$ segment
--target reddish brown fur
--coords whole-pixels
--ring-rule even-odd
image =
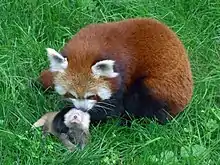
[[[130,19],[118,22],[99,24],[95,24],[89,25],[79,31],[65,46],[62,53],[68,57],[69,64],[66,76],[63,81],[70,83],[74,86],[79,93],[83,93],[86,88],[95,87],[98,81],[101,83],[106,83],[109,85],[116,84],[114,81],[96,80],[90,76],[91,71],[91,67],[98,59],[105,59],[105,56],[109,56],[120,65],[125,66],[125,82],[127,87],[129,87],[133,80],[141,76],[148,75],[144,83],[155,92],[155,96],[168,102],[171,108],[171,113],[174,117],[178,112],[182,111],[191,99],[193,91],[193,85],[192,74],[190,68],[190,64],[188,60],[187,54],[182,43],[178,38],[176,34],[165,25],[153,19]],[[63,78],[55,78],[56,81],[60,81]]]
[[[53,75],[49,70],[45,70],[41,72],[40,76],[39,80],[40,78],[40,81],[45,89],[48,88],[53,87]]]

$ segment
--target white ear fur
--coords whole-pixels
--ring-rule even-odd
[[[57,72],[55,71],[62,72],[67,68],[68,64],[68,63],[67,59],[63,57],[63,56],[53,49],[49,48],[46,48],[47,52],[47,55],[50,62],[50,71],[53,72]]]
[[[114,67],[115,61],[111,60],[102,60],[104,61],[100,61],[95,64],[91,67],[92,71],[92,72],[96,77],[105,76],[103,77],[113,78],[119,75],[119,74],[120,73],[114,72]]]

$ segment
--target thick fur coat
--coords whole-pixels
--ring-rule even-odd
[[[118,115],[120,114],[126,117],[125,111],[136,117],[144,117],[155,118],[162,123],[175,116],[184,109],[191,99],[193,92],[193,82],[189,59],[183,44],[175,33],[166,25],[154,19],[136,18],[115,22],[95,24],[88,25],[75,34],[59,53],[51,48],[47,48],[48,56],[50,63],[50,69],[42,73],[41,81],[46,87],[53,86],[56,91],[61,95],[65,96],[71,100],[74,106],[84,109],[90,113],[92,121],[105,119],[107,116]]]

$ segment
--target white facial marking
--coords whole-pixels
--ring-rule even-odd
[[[58,94],[62,95],[66,94],[67,91],[61,86],[59,85],[55,85],[55,90]]]
[[[84,109],[88,111],[89,110],[94,106],[97,101],[95,100],[81,99],[83,100],[77,99],[71,99],[70,97],[71,102],[72,101],[76,108],[80,109]]]
[[[93,73],[95,77],[99,78],[100,76],[104,76],[109,78],[113,78],[117,76],[118,76],[119,73],[115,72],[114,71],[114,67],[115,61],[111,60],[102,60],[104,61],[100,61],[96,63],[96,64],[91,67],[93,68],[91,68]]]
[[[70,94],[76,98],[78,97],[75,91],[72,90],[68,92],[72,93]]]
[[[50,71],[52,72],[56,72],[56,71],[60,72],[64,72],[64,71],[67,67],[68,66],[68,62],[66,58],[63,57],[63,56],[53,49],[49,48],[45,49],[47,50],[47,55],[50,62]]]
[[[109,99],[110,98],[112,94],[110,89],[105,87],[98,87],[98,93],[99,97],[100,97],[104,100],[105,99]]]
[[[84,98],[85,98],[95,95],[94,93],[88,92],[86,94],[85,92]]]

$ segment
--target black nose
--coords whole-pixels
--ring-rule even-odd
[[[77,119],[77,116],[75,114],[74,119]]]

